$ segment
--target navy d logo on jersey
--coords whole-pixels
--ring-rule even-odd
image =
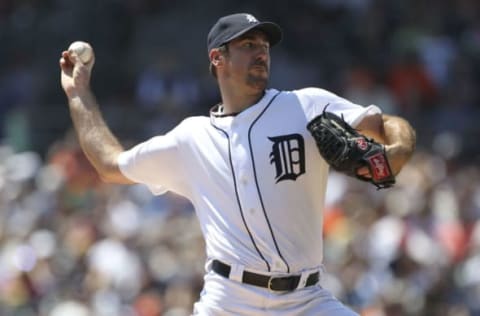
[[[290,134],[274,137],[268,137],[269,140],[273,142],[272,149],[270,156],[270,163],[275,165],[276,173],[276,183],[277,183],[283,180],[291,180],[295,181],[297,177],[305,173],[305,157],[304,138],[299,134]]]

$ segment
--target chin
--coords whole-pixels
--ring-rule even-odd
[[[261,91],[265,90],[268,84],[269,78],[268,79],[268,74],[263,75],[265,76],[261,76],[255,75],[256,76],[250,75],[249,75],[247,79],[247,83],[249,86],[258,90]]]

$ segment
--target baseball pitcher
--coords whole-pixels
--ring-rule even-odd
[[[115,183],[143,183],[155,194],[172,191],[187,197],[194,205],[206,243],[207,260],[203,291],[193,310],[193,315],[357,315],[322,287],[322,229],[323,207],[329,167],[372,184],[381,189],[394,185],[395,177],[414,151],[415,134],[408,122],[401,118],[383,114],[376,105],[360,106],[323,89],[311,87],[292,91],[281,91],[267,87],[270,69],[270,49],[282,39],[282,31],[276,23],[261,22],[251,15],[242,13],[222,17],[212,27],[206,40],[211,73],[217,81],[222,101],[212,107],[208,116],[188,117],[166,135],[155,136],[127,150],[123,148],[104,122],[94,95],[89,86],[94,57],[85,64],[68,51],[63,52],[60,61],[62,86],[67,96],[72,119],[84,152],[104,181]]]

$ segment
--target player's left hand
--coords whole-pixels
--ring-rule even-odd
[[[307,128],[311,133],[324,160],[334,169],[364,181],[367,181],[373,184],[378,188],[387,188],[393,186],[395,182],[395,177],[390,167],[388,158],[385,146],[366,137],[354,129],[340,117],[330,112],[324,110],[322,114],[318,116],[308,123]]]
[[[365,167],[360,167],[356,172],[357,176],[370,179],[372,176],[370,171],[368,167],[364,166]]]

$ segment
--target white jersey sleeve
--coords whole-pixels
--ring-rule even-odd
[[[186,190],[185,181],[185,177],[183,173],[183,158],[181,154],[180,147],[181,136],[186,125],[182,123],[166,134],[161,136],[156,136],[120,154],[117,160],[120,170],[126,177],[135,182],[146,184],[153,194],[159,195],[171,190],[178,193],[182,193]]]
[[[293,91],[299,98],[302,104],[305,108],[305,112],[307,115],[307,120],[310,121],[314,118],[322,113],[324,109],[328,106],[327,111],[331,112],[343,117],[347,123],[354,127],[360,123],[364,117],[375,114],[380,114],[381,112],[380,108],[375,105],[363,106],[356,104],[333,93],[323,89],[317,88],[304,88],[304,89]]]

